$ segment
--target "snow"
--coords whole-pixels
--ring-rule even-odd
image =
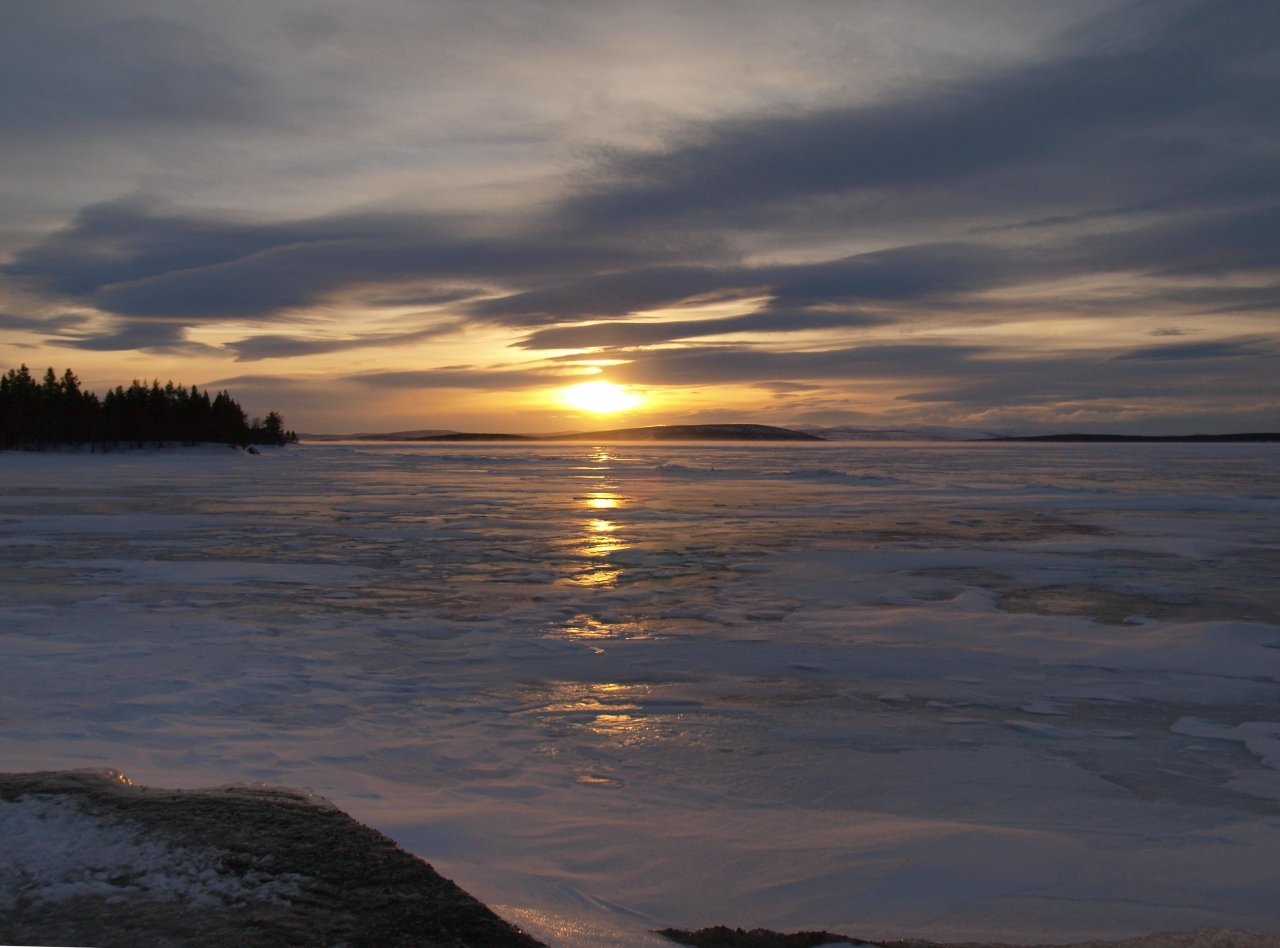
[[[713,925],[844,931],[864,936],[1057,942],[1214,926],[1280,932],[1280,556],[1280,449],[1273,445],[1019,445],[842,443],[837,445],[303,445],[250,456],[232,451],[0,456],[0,759],[9,771],[113,766],[143,784],[192,787],[257,781],[309,788],[393,838],[518,924],[560,946],[655,945],[650,928]],[[107,878],[52,857],[71,836],[103,866],[131,865],[162,891],[198,891],[206,855],[150,852],[122,827],[88,827],[74,810],[2,803],[5,847],[20,846],[29,884],[48,894]]]
[[[0,801],[0,840],[4,840],[0,865],[0,911],[13,909],[18,902],[56,902],[82,896],[98,896],[123,901],[130,898],[180,902],[194,906],[213,906],[235,901],[279,901],[299,892],[290,880],[273,879],[262,873],[229,874],[220,871],[220,863],[232,854],[210,849],[194,849],[159,841],[143,827],[87,813],[66,798],[29,796],[10,801]]]

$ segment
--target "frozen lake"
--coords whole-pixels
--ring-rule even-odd
[[[0,454],[0,770],[117,767],[139,783],[188,787],[255,781],[310,788],[392,837],[534,935],[562,946],[668,944],[645,933],[663,925],[822,928],[872,936],[1058,941],[1207,926],[1280,933],[1280,445],[827,444],[823,445],[303,445],[254,457],[222,448],[103,456]]]

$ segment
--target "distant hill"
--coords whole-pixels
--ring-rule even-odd
[[[449,433],[400,440],[443,442],[459,442],[530,441],[549,440],[534,436],[500,433],[449,432]]]
[[[1252,432],[1211,435],[1135,435],[1071,433],[1059,434],[1036,434],[1010,429],[984,429],[942,426],[906,426],[899,428],[869,428],[850,426],[788,428],[755,424],[705,424],[701,425],[667,425],[561,433],[550,435],[524,435],[505,433],[461,432],[449,429],[424,429],[408,431],[335,435],[303,434],[301,440],[316,442],[345,441],[408,442],[485,442],[676,441],[893,441],[1038,442],[1271,442],[1280,441],[1280,432]]]
[[[1022,442],[1087,443],[1124,443],[1147,442],[1178,443],[1231,443],[1280,442],[1280,432],[1246,432],[1226,434],[1161,435],[1082,434],[1076,433],[992,438],[987,440]]]
[[[803,426],[799,430],[818,436],[825,440],[842,441],[911,441],[920,440],[965,441],[1030,436],[1028,432],[1009,429],[982,429],[948,426],[912,425],[898,428],[872,428],[853,426],[835,426],[829,427]]]
[[[603,430],[542,436],[527,436],[504,434],[450,433],[411,439],[417,441],[531,441],[554,442],[605,441],[821,441],[825,439],[809,433],[772,426],[752,424],[702,424],[698,425],[667,425]]]
[[[355,441],[399,442],[493,442],[532,441],[545,442],[617,441],[820,441],[827,440],[814,433],[773,426],[754,424],[702,424],[698,425],[669,425],[559,433],[551,435],[525,435],[506,433],[462,432],[448,429],[346,434],[303,434],[301,440],[314,442]]]
[[[606,430],[559,436],[540,440],[575,441],[592,440],[659,441],[692,441],[715,440],[750,441],[821,441],[825,439],[817,435],[792,429],[756,424],[698,424],[694,425],[670,425]]]
[[[420,440],[424,438],[458,433],[452,429],[419,429],[406,431],[374,433],[328,434],[303,433],[299,435],[300,440],[315,442],[342,441],[405,441]]]

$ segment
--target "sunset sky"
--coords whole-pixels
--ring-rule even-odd
[[[139,378],[227,389],[252,413],[276,409],[301,432],[448,429],[538,432],[632,424],[749,421],[778,424],[944,425],[1122,432],[1216,432],[1280,429],[1280,5],[1273,0],[935,0],[220,0],[3,0],[0,20],[0,367],[73,368],[94,392]]]

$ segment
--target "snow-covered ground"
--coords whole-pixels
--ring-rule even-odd
[[[178,901],[199,911],[229,901],[249,899],[272,901],[288,900],[300,892],[289,880],[273,880],[260,873],[261,884],[219,871],[221,862],[229,853],[170,844],[124,822],[105,819],[87,812],[65,797],[30,795],[0,802],[0,837],[4,859],[0,874],[0,916],[13,909],[19,900],[55,901],[95,895],[119,900],[133,897],[159,901]]]
[[[394,838],[525,929],[559,946],[660,944],[647,930],[668,925],[819,928],[871,936],[1059,941],[1205,926],[1280,931],[1280,447],[1273,445],[867,444],[821,445],[305,445],[251,456],[228,450],[0,456],[0,770],[116,767],[141,784],[195,787],[249,781],[309,788]],[[23,836],[27,865],[58,878]],[[103,836],[99,845],[117,854],[131,843]],[[77,818],[50,810],[51,827]]]

